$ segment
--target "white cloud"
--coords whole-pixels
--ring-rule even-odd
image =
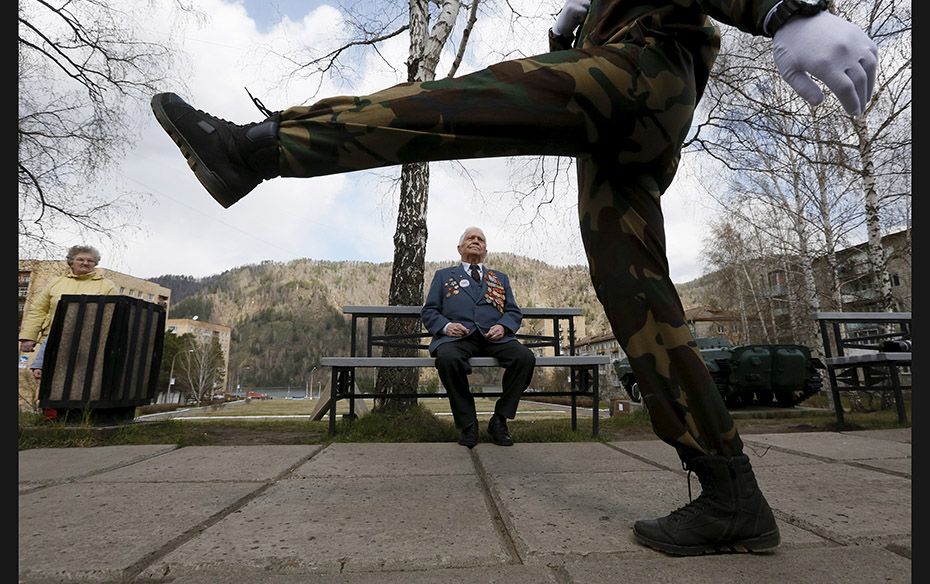
[[[141,205],[139,220],[145,229],[137,234],[127,231],[123,246],[108,246],[103,242],[89,242],[102,248],[104,266],[143,278],[172,273],[202,277],[263,260],[286,261],[298,258],[383,261],[392,260],[396,197],[387,197],[379,176],[397,176],[399,168],[304,179],[273,179],[227,210],[222,208],[203,190],[170,138],[160,129],[147,107],[140,110],[141,137],[122,164],[119,183],[132,190],[150,192],[154,197]],[[316,84],[296,78],[282,82],[290,66],[275,55],[290,52],[296,44],[322,48],[333,45],[343,25],[339,12],[328,5],[317,6],[300,19],[292,14],[274,26],[259,28],[240,3],[217,0],[197,0],[194,5],[210,18],[202,27],[192,23],[172,37],[180,42],[186,58],[178,72],[185,84],[163,88],[180,94],[194,106],[239,124],[262,119],[244,91],[245,86],[269,108],[278,109],[304,102],[317,90]],[[471,181],[462,177],[456,164],[438,163],[431,165],[427,260],[454,260],[456,240],[466,226],[477,223],[487,231],[491,250],[528,255],[557,265],[586,263],[578,231],[574,191],[557,200],[528,234],[517,226],[529,220],[529,211],[509,215],[514,202],[498,193],[507,190],[510,170],[505,159],[464,161],[484,198],[473,196]],[[700,275],[700,214],[685,201],[688,185],[677,183],[665,197],[666,228],[673,280],[680,282]],[[357,87],[347,88],[325,80],[317,95],[364,94],[404,80],[407,39],[403,34],[381,47],[379,55],[370,51],[358,66]],[[505,43],[511,27],[506,22],[493,29],[484,20],[471,41],[488,52],[464,62],[459,74],[499,59],[490,55],[508,48]],[[542,18],[518,23],[524,55],[545,50],[545,32],[551,22],[538,2],[526,4]],[[151,12],[145,27],[156,41],[170,38],[172,18],[165,12]],[[447,69],[452,55],[446,54],[438,70],[441,77]],[[166,10],[172,3],[154,3],[154,10]],[[398,64],[392,71],[384,60]]]

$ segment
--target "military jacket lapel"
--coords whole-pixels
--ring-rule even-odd
[[[468,283],[468,286],[463,286],[464,289],[476,302],[479,301],[483,293],[482,286],[475,282],[467,272],[460,266],[455,270],[455,276],[460,283],[463,280]]]

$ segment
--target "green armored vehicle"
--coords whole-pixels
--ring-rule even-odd
[[[791,407],[800,403],[821,390],[823,363],[817,358],[812,356],[810,350],[802,345],[788,344],[769,345],[759,344],[736,346],[726,339],[717,337],[700,337],[695,340],[707,366],[728,408],[737,408],[749,405]],[[642,400],[638,385],[627,358],[612,361],[617,378],[631,400],[638,403]]]

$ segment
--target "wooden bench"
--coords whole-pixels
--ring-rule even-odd
[[[843,409],[840,399],[840,391],[894,391],[898,420],[902,424],[907,422],[902,390],[911,390],[911,384],[902,384],[901,369],[911,365],[911,312],[816,312],[815,317],[819,325],[837,421],[841,426],[844,422]],[[885,344],[900,344],[909,350],[884,350]]]
[[[349,401],[348,419],[355,417],[356,399],[373,398],[379,399],[445,397],[446,393],[360,393],[355,386],[355,370],[361,368],[434,367],[434,359],[428,356],[414,357],[384,357],[375,355],[375,347],[405,347],[426,351],[431,335],[421,327],[421,332],[415,335],[388,335],[376,333],[374,321],[394,317],[420,319],[421,306],[345,306],[342,313],[351,315],[350,357],[323,357],[320,365],[332,369],[329,404],[329,435],[336,434],[336,403],[344,398]],[[551,333],[517,333],[517,338],[528,348],[551,347],[553,356],[537,356],[536,367],[565,367],[570,370],[569,389],[562,391],[533,391],[532,396],[571,396],[571,428],[577,431],[577,398],[589,396],[592,400],[592,435],[597,436],[599,431],[599,367],[610,364],[607,356],[575,356],[575,338],[574,317],[582,315],[581,308],[565,308],[522,308],[523,320],[542,319],[552,322]],[[478,357],[469,360],[472,367],[501,367],[496,358]],[[567,325],[569,354],[563,354],[560,331],[565,329]],[[357,349],[362,323],[365,328],[365,348],[361,355]],[[479,394],[483,397],[500,397],[503,391],[484,391]]]

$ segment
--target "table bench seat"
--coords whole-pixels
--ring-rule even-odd
[[[427,356],[413,357],[376,356],[375,347],[398,347],[413,348],[425,351],[429,345],[423,342],[412,344],[411,335],[395,335],[376,334],[372,320],[396,317],[420,319],[420,306],[345,306],[343,312],[352,317],[350,355],[325,357],[321,359],[321,366],[332,368],[332,376],[329,401],[326,405],[329,412],[329,431],[332,436],[336,431],[336,403],[341,399],[349,400],[349,418],[355,417],[355,400],[366,398],[390,399],[397,398],[446,397],[446,393],[360,393],[355,386],[356,368],[414,368],[435,367],[435,359]],[[529,347],[552,347],[553,356],[536,356],[536,367],[564,367],[570,369],[569,388],[563,391],[533,391],[532,396],[571,396],[571,412],[572,430],[577,429],[577,398],[590,397],[593,403],[592,422],[592,434],[597,437],[599,430],[599,368],[609,366],[609,357],[605,355],[574,355],[574,317],[582,314],[581,308],[569,307],[565,308],[523,308],[524,319],[545,319],[553,322],[552,334],[518,334],[516,338]],[[499,361],[491,357],[475,357],[468,361],[474,367],[500,367]],[[568,340],[568,354],[563,354],[560,333],[562,322],[567,322]],[[366,333],[364,356],[358,355],[356,345],[363,329]],[[480,396],[500,396],[503,391],[481,391]],[[413,337],[427,339],[431,336],[425,330]],[[361,328],[360,321],[366,321],[366,329]]]
[[[824,351],[824,362],[828,371],[837,421],[841,426],[844,422],[844,414],[840,396],[840,391],[894,391],[898,420],[902,424],[907,422],[903,391],[912,387],[901,382],[901,368],[910,367],[912,360],[911,352],[891,352],[881,350],[884,343],[891,341],[911,341],[911,312],[818,312],[814,315],[819,324]],[[850,355],[849,350],[857,351]]]

